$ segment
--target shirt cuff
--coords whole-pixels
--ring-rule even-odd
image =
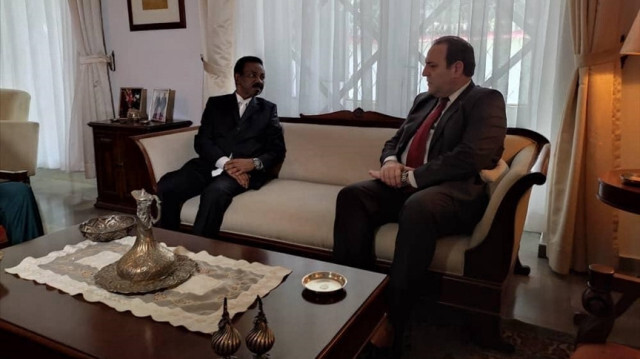
[[[416,180],[415,181],[414,171],[408,171],[407,176],[408,181],[410,185],[414,188],[418,188]]]
[[[383,161],[383,164],[389,161],[392,161],[399,162],[397,156],[394,155],[386,157]]]
[[[223,169],[225,164],[230,160],[230,158],[226,156],[222,156],[216,161],[215,166],[220,169]]]

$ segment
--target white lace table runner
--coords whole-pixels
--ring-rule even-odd
[[[119,311],[129,311],[137,317],[150,317],[159,322],[168,322],[174,326],[183,326],[190,330],[209,334],[217,330],[217,325],[221,317],[223,298],[228,297],[228,310],[231,316],[239,312],[243,312],[254,303],[257,295],[264,296],[279,285],[292,270],[286,268],[230,259],[223,256],[212,256],[204,251],[192,253],[179,246],[176,252],[187,256],[198,263],[198,271],[184,283],[174,288],[144,295],[122,295],[109,292],[95,285],[93,278],[94,274],[103,267],[116,261],[129,250],[135,241],[135,237],[127,237],[107,243],[86,241],[73,245],[65,246],[63,250],[52,252],[43,257],[37,258],[27,257],[18,265],[12,268],[7,268],[6,272],[56,288],[71,295],[82,294],[85,300],[92,302],[101,302]]]

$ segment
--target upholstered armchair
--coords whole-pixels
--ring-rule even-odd
[[[0,89],[0,178],[29,182],[29,177],[35,174],[36,168],[39,127],[38,123],[28,121],[29,109],[31,97],[30,94],[24,91],[12,89]]]

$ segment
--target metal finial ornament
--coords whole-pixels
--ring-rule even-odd
[[[275,338],[273,331],[268,326],[266,317],[263,310],[263,305],[260,297],[257,295],[257,300],[259,308],[259,312],[254,319],[254,327],[248,334],[245,341],[248,349],[255,354],[256,358],[260,359],[268,357],[268,355],[264,355],[274,346]]]
[[[223,307],[223,314],[218,324],[218,330],[212,334],[211,346],[215,353],[226,359],[236,358],[232,356],[239,348],[241,344],[241,338],[239,332],[232,326],[231,321],[227,307],[227,299],[225,296]]]

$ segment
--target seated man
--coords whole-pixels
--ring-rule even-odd
[[[346,186],[338,195],[334,231],[334,257],[338,263],[370,269],[375,260],[373,242],[376,228],[386,223],[397,221],[399,226],[390,274],[390,323],[386,327],[389,332],[394,329],[394,355],[399,358],[404,330],[412,309],[419,295],[420,284],[431,262],[438,238],[459,233],[470,233],[483,214],[488,202],[485,184],[478,175],[481,170],[494,168],[501,158],[506,131],[505,103],[502,95],[497,91],[476,86],[471,80],[475,67],[474,51],[471,45],[459,37],[447,36],[435,40],[426,57],[423,76],[427,78],[429,92],[418,94],[406,120],[393,137],[386,142],[382,151],[380,169],[369,173],[375,179]]]
[[[0,182],[0,225],[5,228],[8,239],[11,244],[16,244],[24,242],[43,235],[44,233],[42,222],[36,200],[31,189],[27,184],[20,182]]]
[[[175,230],[179,228],[181,207],[184,202],[200,194],[200,203],[193,229],[195,234],[212,238],[218,233],[226,210],[231,203],[233,197],[249,189],[258,189],[268,181],[270,170],[283,160],[286,152],[282,130],[277,113],[276,105],[256,96],[263,90],[265,73],[261,59],[254,57],[243,57],[238,60],[234,67],[235,93],[209,98],[202,116],[201,125],[195,138],[195,149],[199,156],[188,161],[181,169],[168,173],[161,178],[158,184],[158,195],[162,202],[160,224],[163,228]]]

